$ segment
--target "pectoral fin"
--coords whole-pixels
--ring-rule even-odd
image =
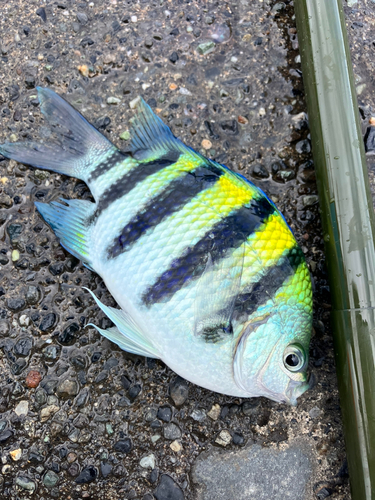
[[[236,299],[240,290],[244,256],[244,252],[245,244],[243,246],[226,258],[222,259],[217,265],[214,264],[210,253],[208,256],[205,269],[197,285],[195,302],[194,303],[194,336],[203,336],[207,342],[216,342],[221,340],[232,333],[231,319],[233,312]]]

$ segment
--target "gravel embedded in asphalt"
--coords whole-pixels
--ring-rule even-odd
[[[308,127],[292,2],[275,1],[227,3],[122,3],[118,0],[86,2],[55,2],[40,6],[32,2],[21,4],[11,0],[0,11],[1,44],[0,141],[49,140],[53,137],[40,113],[35,86],[49,86],[62,95],[122,150],[128,148],[130,119],[139,94],[184,142],[257,183],[281,209],[303,249],[315,283],[315,313],[310,365],[318,381],[293,409],[264,399],[244,400],[216,394],[186,382],[159,362],[127,354],[85,325],[91,322],[108,329],[111,325],[82,287],[87,286],[107,305],[116,306],[100,278],[62,248],[53,233],[35,211],[34,201],[49,202],[60,197],[91,200],[90,192],[83,182],[9,161],[0,156],[0,281],[0,442],[2,449],[0,497],[122,499],[198,499],[206,484],[218,500],[229,498],[220,478],[209,482],[196,472],[211,460],[234,461],[245,453],[277,468],[283,463],[287,478],[297,463],[276,457],[301,457],[301,471],[309,471],[305,494],[311,500],[328,491],[331,499],[350,499],[329,319],[330,304]],[[371,41],[371,28],[360,8],[347,9],[354,52],[361,55],[355,62],[366,130],[371,124],[369,73],[371,44],[360,45],[361,32]],[[252,471],[252,463],[230,469],[231,480],[239,487]],[[253,485],[261,487],[261,476],[253,474]],[[237,496],[246,500],[242,489]]]

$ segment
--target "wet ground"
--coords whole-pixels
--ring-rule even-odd
[[[348,1],[345,5],[346,24],[349,37],[358,101],[362,130],[364,137],[369,175],[374,204],[375,208],[375,87],[374,83],[375,63],[374,26],[375,20],[375,3],[371,0],[366,0],[359,2]]]
[[[304,251],[314,282],[314,334],[311,344],[311,367],[317,382],[294,409],[262,399],[243,400],[213,393],[183,381],[160,362],[126,354],[84,325],[90,321],[104,328],[110,324],[81,287],[91,288],[106,305],[115,305],[101,279],[62,249],[51,230],[35,212],[33,201],[50,201],[59,197],[89,199],[91,195],[83,182],[27,167],[0,157],[0,349],[0,447],[1,453],[0,498],[37,498],[173,500],[218,499],[350,499],[329,319],[330,304],[307,119],[292,2],[246,1],[234,2],[121,2],[116,0],[87,2],[10,2],[0,9],[0,124],[0,142],[33,139],[48,139],[51,133],[40,115],[35,86],[48,86],[64,96],[119,147],[126,149],[132,101],[140,94],[185,143],[250,178],[276,202],[286,217]],[[353,51],[363,82],[372,82],[360,52]],[[347,9],[349,23],[365,14]],[[369,86],[363,89],[360,98],[371,103]],[[372,116],[369,107],[364,120]]]

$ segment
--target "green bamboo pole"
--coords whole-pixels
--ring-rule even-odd
[[[371,198],[352,70],[341,0],[295,0],[294,2],[311,134],[314,160],[317,177],[323,228],[333,307],[333,330],[335,345],[336,363],[353,500],[375,500],[375,284],[374,214]]]

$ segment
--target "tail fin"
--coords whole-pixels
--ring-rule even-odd
[[[72,106],[50,89],[37,87],[41,111],[57,137],[57,141],[49,144],[31,142],[17,143],[6,143],[0,146],[0,152],[3,156],[43,169],[47,169],[83,180],[87,179],[90,172],[100,163],[106,161],[109,157],[118,152],[117,148],[99,132],[77,111]]]

